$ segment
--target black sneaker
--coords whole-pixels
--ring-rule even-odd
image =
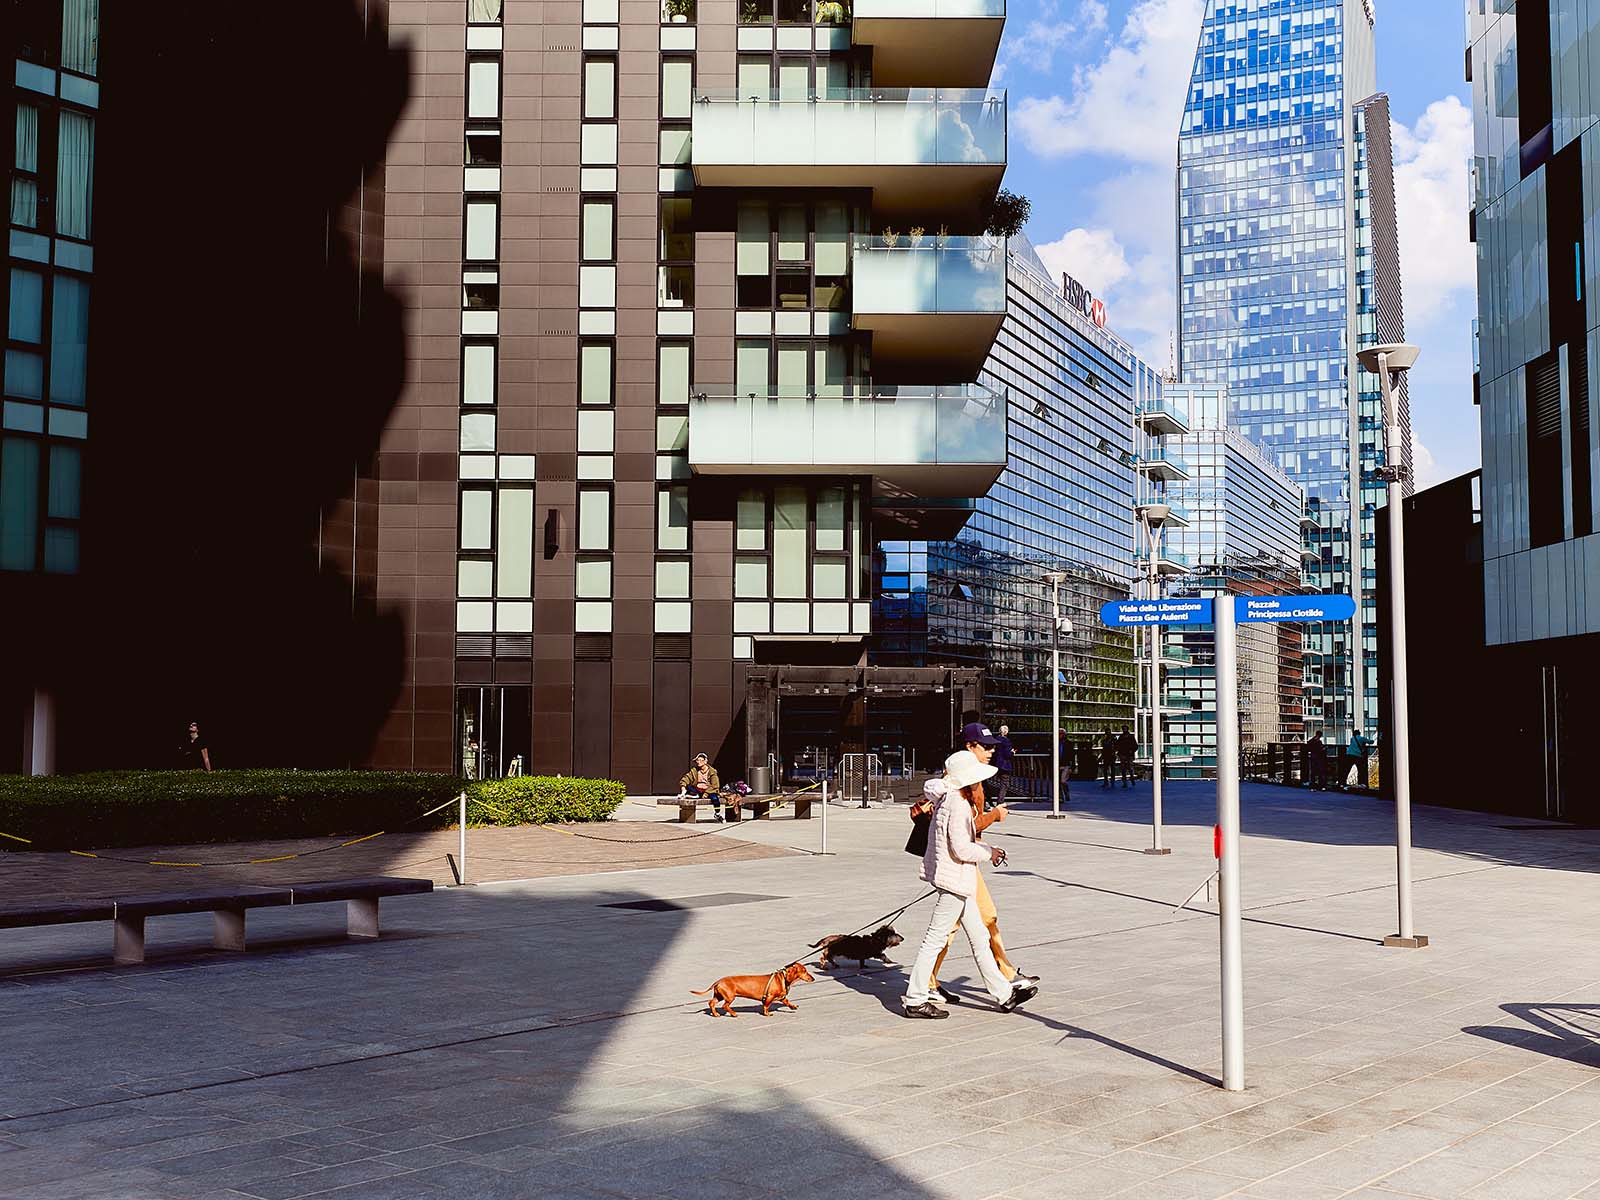
[[[902,1007],[902,1016],[913,1019],[946,1019],[949,1015],[947,1011],[930,1002],[925,1002],[919,1005]]]
[[[717,812],[713,814],[715,823],[725,823],[725,818],[721,812]]]
[[[961,1003],[961,997],[957,994],[952,992],[941,984],[935,985],[937,993],[948,1003],[953,1004],[957,1004]]]
[[[1036,984],[1040,981],[1040,977],[1022,972],[1019,968],[1015,968],[1016,972],[1013,982],[1029,983]]]
[[[1039,989],[1035,984],[1029,983],[1015,985],[1011,995],[1000,1006],[1002,1011],[1011,1012],[1036,996]]]

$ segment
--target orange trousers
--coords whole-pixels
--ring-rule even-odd
[[[980,869],[977,876],[977,891],[975,896],[981,917],[989,933],[990,947],[1001,973],[1009,980],[1014,980],[1018,970],[1007,956],[998,927],[997,911]],[[951,933],[933,968],[930,987],[937,984],[941,967],[956,934],[960,929],[959,924]]]

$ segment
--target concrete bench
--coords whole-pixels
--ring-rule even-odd
[[[723,805],[728,821],[737,822],[747,815],[754,820],[769,820],[773,805],[793,803],[795,819],[810,819],[814,793],[801,793],[793,796],[773,795],[724,796]],[[694,823],[697,819],[697,808],[713,806],[709,799],[668,797],[656,800],[658,806],[676,806],[679,810],[679,822]]]
[[[155,893],[86,901],[0,906],[0,928],[28,928],[111,919],[114,925],[113,960],[119,964],[141,963],[145,958],[145,922],[148,917],[211,911],[214,918],[213,944],[218,950],[245,951],[245,917],[249,909],[347,901],[347,936],[373,939],[379,936],[379,900],[385,896],[432,892],[432,880],[395,877],[367,877],[271,887],[236,885],[189,892]]]

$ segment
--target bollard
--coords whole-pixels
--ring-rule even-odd
[[[828,854],[827,843],[828,793],[827,782],[825,778],[821,783],[821,854]]]
[[[466,840],[467,816],[467,794],[464,789],[459,798],[459,842],[460,884],[464,886],[467,882],[467,863]]]
[[[1239,722],[1237,685],[1237,639],[1235,597],[1224,592],[1215,599],[1214,622],[1216,641],[1217,817],[1213,839],[1218,861],[1218,905],[1221,971],[1223,1087],[1231,1092],[1244,1089],[1244,1038],[1241,898],[1240,893]]]

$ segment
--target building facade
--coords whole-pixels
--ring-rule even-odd
[[[7,58],[14,61],[0,119],[14,135],[9,169],[3,408],[0,414],[0,605],[9,613],[1,703],[7,742],[0,764],[15,762],[24,771],[47,773],[55,768],[57,679],[48,647],[80,569],[83,483],[90,408],[88,345],[95,262],[95,144],[100,102],[98,4],[85,0],[10,7],[14,25],[2,36]],[[21,761],[12,756],[20,725]]]
[[[1595,259],[1600,240],[1600,123],[1589,97],[1600,84],[1600,33],[1578,0],[1536,4],[1471,0],[1467,8],[1475,135],[1472,214],[1479,269],[1478,376],[1483,452],[1481,527],[1486,638],[1508,707],[1520,714],[1510,752],[1534,770],[1528,810],[1551,817],[1594,819],[1593,787],[1587,786],[1582,738],[1600,715],[1589,681],[1600,657],[1600,492],[1594,483],[1600,460],[1595,372],[1589,364],[1600,348],[1600,276]]]
[[[1136,683],[1132,638],[1100,624],[1099,606],[1130,594],[1130,526],[1137,482],[1134,412],[1159,403],[1162,379],[1102,323],[1106,313],[1069,282],[1057,283],[1023,236],[1011,238],[1007,256],[1008,310],[979,380],[1008,401],[1006,465],[957,538],[930,542],[885,542],[879,546],[871,656],[873,663],[974,668],[984,672],[984,717],[994,727],[1007,722],[1027,775],[1047,781],[1051,746],[1051,600],[1045,572],[1061,571],[1060,607],[1074,628],[1061,642],[1061,716],[1070,739],[1085,743],[1107,725],[1133,727]]]
[[[1173,553],[1181,556],[1187,572],[1173,581],[1170,592],[1181,595],[1287,595],[1299,591],[1304,492],[1266,451],[1229,426],[1226,386],[1167,384],[1167,403],[1187,413],[1187,430],[1169,439],[1169,448],[1187,464],[1187,479],[1168,485],[1168,497],[1185,511],[1186,522],[1165,535]],[[1293,624],[1245,623],[1238,628],[1240,746],[1247,755],[1275,743],[1298,743],[1305,737],[1307,697],[1316,682],[1303,663],[1302,628]],[[1164,651],[1167,679],[1164,747],[1173,777],[1194,778],[1214,775],[1216,766],[1216,690],[1214,637],[1208,626],[1167,630]]]
[[[509,770],[611,776],[638,790],[671,788],[693,753],[704,749],[733,779],[781,750],[745,721],[750,678],[781,688],[784,669],[864,670],[876,545],[955,534],[1005,462],[1005,401],[976,381],[1006,310],[1005,249],[983,232],[1006,162],[1006,98],[986,89],[1004,16],[999,5],[946,16],[938,5],[714,0],[463,0],[456,6],[392,1],[391,36],[422,48],[409,104],[390,143],[384,191],[385,280],[411,298],[407,383],[376,455],[377,600],[402,614],[406,676],[369,759],[376,765],[496,776]],[[863,749],[864,721],[844,715],[855,750]]]
[[[1231,426],[1267,451],[1306,492],[1312,522],[1304,529],[1302,583],[1308,590],[1352,593],[1359,603],[1355,627],[1329,623],[1305,630],[1305,659],[1310,677],[1307,723],[1333,740],[1377,728],[1374,520],[1384,492],[1370,471],[1384,460],[1378,380],[1358,368],[1357,350],[1382,340],[1404,340],[1387,100],[1377,93],[1373,12],[1368,0],[1208,0],[1178,141],[1179,372],[1185,382],[1227,384]]]

